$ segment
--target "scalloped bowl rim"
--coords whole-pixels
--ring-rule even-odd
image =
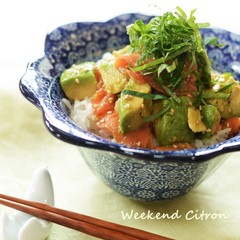
[[[63,123],[58,119],[57,119],[48,107],[39,103],[39,99],[29,90],[29,85],[24,80],[28,73],[33,70],[31,66],[37,62],[45,58],[47,59],[46,54],[41,58],[39,58],[29,63],[25,72],[19,83],[20,90],[25,97],[35,105],[41,109],[43,114],[44,122],[48,130],[56,137],[65,142],[82,147],[85,147],[97,149],[101,149],[106,151],[140,159],[146,159],[154,161],[176,161],[176,158],[184,162],[191,162],[206,161],[219,155],[230,152],[239,151],[240,149],[240,133],[233,137],[225,141],[212,145],[208,147],[189,149],[188,150],[162,151],[150,149],[138,148],[134,148],[105,139],[91,132],[84,130],[75,124],[68,115],[70,130],[66,131],[58,127],[58,123]],[[117,16],[105,22],[87,22],[88,24],[103,23],[109,22],[120,16]],[[53,29],[55,30],[69,24],[65,24]],[[220,30],[230,32],[221,28]],[[76,134],[71,134],[72,131]],[[136,14],[141,15],[143,14],[133,13]],[[80,21],[75,23],[81,23]],[[50,32],[47,36],[52,33]]]

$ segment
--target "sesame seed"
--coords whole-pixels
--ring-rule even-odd
[[[109,97],[111,98],[108,98],[108,102],[111,103],[113,102],[113,97]]]
[[[124,98],[125,100],[129,100],[132,99],[133,96],[129,95],[125,95]]]
[[[125,108],[129,109],[130,108],[130,104],[126,104],[125,107]]]
[[[175,111],[172,107],[170,111],[173,115]]]
[[[175,136],[174,137],[173,135],[172,140],[174,143],[177,139],[177,137]]]
[[[139,141],[135,144],[139,147],[141,144],[141,142]]]

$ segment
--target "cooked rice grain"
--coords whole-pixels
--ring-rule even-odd
[[[230,128],[227,128],[219,131],[213,136],[211,138],[197,139],[194,141],[194,146],[195,144],[196,148],[200,148],[210,146],[224,141],[228,139],[229,134],[231,130]]]
[[[92,106],[91,102],[91,98],[86,97],[84,100],[78,101],[80,100],[75,100],[72,105],[67,99],[64,99],[63,103],[64,103],[66,107],[70,110],[70,117],[77,125],[85,130],[92,131],[96,130],[95,129],[95,124]]]

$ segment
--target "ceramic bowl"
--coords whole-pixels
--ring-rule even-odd
[[[240,150],[240,134],[224,142],[206,148],[176,151],[161,151],[132,148],[109,141],[84,130],[77,126],[68,116],[69,112],[61,102],[64,95],[59,84],[59,77],[62,71],[74,63],[89,60],[96,60],[101,58],[102,54],[124,46],[129,43],[125,26],[140,18],[147,22],[151,17],[139,14],[125,14],[104,22],[80,22],[67,24],[57,28],[46,36],[44,56],[28,64],[26,72],[20,81],[20,90],[28,100],[41,109],[46,127],[56,138],[79,147],[84,159],[95,174],[114,190],[130,198],[147,201],[170,199],[187,193],[214,172],[232,152]],[[228,71],[233,73],[236,79],[240,79],[240,36],[224,30],[208,28],[202,31],[203,37],[216,36],[220,42],[224,42],[225,46],[221,49],[213,47],[208,48],[208,53],[213,63],[213,68],[220,72]],[[68,167],[73,167],[70,162]]]

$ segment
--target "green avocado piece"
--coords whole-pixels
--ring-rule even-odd
[[[201,80],[205,88],[209,88],[211,84],[211,66],[210,61],[208,57],[207,53],[205,49],[201,49],[200,51],[196,51],[196,53],[197,67],[201,77]]]
[[[160,111],[164,108],[171,104],[169,110],[162,116],[155,121],[154,127],[155,135],[160,145],[171,145],[175,143],[191,143],[194,138],[194,134],[191,130],[188,125],[188,119],[187,115],[189,106],[191,105],[191,101],[189,97],[182,96],[178,98],[182,101],[179,103],[173,100],[164,100],[155,104],[154,109],[155,113]]]
[[[63,72],[60,77],[60,84],[65,94],[69,99],[73,100],[75,99],[82,100],[86,97],[90,97],[96,92],[97,86],[97,80],[94,71],[95,63],[93,62],[83,62],[85,63],[75,64],[73,65],[69,68],[63,71]]]
[[[229,97],[226,99],[215,98],[207,99],[208,103],[215,106],[218,110],[221,116],[221,118],[226,119],[228,118],[240,116],[240,85],[238,81],[234,79],[234,78],[231,73],[224,73],[222,74],[216,74],[213,78],[213,84],[212,89],[211,91],[215,92],[219,92],[225,94],[229,94]]]
[[[115,68],[114,64],[115,60],[113,59],[104,59],[99,62],[99,71],[101,75],[106,91],[112,94],[120,93],[124,88],[128,80],[127,77],[118,70]]]
[[[227,100],[223,99],[212,99],[208,100],[208,103],[217,107],[218,111],[219,111],[222,118],[225,119],[229,118],[234,117],[240,116],[240,87],[239,85],[235,85],[232,87],[232,91],[228,99]]]
[[[151,107],[151,102],[148,100],[146,100],[141,97],[134,96],[121,93],[119,100],[119,105],[118,107],[120,123],[120,132],[124,134],[125,133],[129,132],[138,128],[142,125],[144,124],[144,122],[143,117],[148,115]],[[137,82],[132,79],[130,79],[125,88],[126,90],[130,90],[143,93],[150,93],[151,89],[150,85],[146,83],[142,84],[141,84]]]
[[[221,118],[221,116],[219,112],[215,106],[208,104],[209,105],[205,105],[201,106],[201,114],[204,125],[207,127],[207,132],[205,133],[204,134],[205,137],[210,137],[216,132],[216,128],[217,128],[220,122]]]

